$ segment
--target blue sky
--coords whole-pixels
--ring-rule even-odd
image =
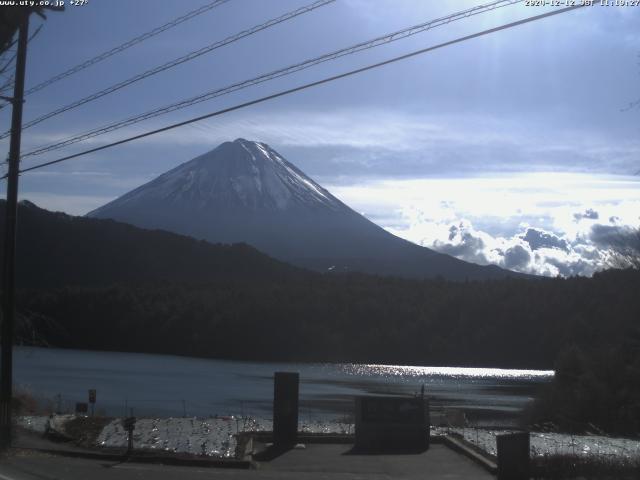
[[[264,141],[358,211],[399,236],[468,260],[548,275],[590,274],[605,265],[610,251],[610,235],[625,235],[640,222],[640,108],[624,109],[640,97],[640,7],[594,6],[552,17],[450,47],[386,67],[140,141],[23,175],[20,195],[46,208],[82,215],[175,166],[236,137]],[[23,151],[160,106],[365,40],[480,4],[472,1],[374,0],[341,0],[254,35],[24,131]],[[312,2],[296,0],[234,0],[26,98],[25,121],[191,51]],[[89,0],[87,5],[52,14],[29,48],[27,87],[208,2],[204,1]],[[27,166],[324,77],[545,11],[521,3],[467,19],[158,118],[52,153],[24,161]],[[9,109],[0,110],[0,120],[8,129]]]

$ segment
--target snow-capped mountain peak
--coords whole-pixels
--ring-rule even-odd
[[[246,208],[258,211],[263,210],[276,210],[329,208],[333,210],[347,208],[342,203],[265,143],[250,141],[240,138],[232,142],[225,142],[215,149],[173,169],[106,206],[113,207],[116,202],[122,205],[135,201],[156,199],[178,203],[189,203],[192,208],[202,209],[211,207]],[[101,208],[91,214],[100,213]]]

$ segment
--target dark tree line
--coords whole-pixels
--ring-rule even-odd
[[[552,368],[559,353],[573,345],[588,350],[609,346],[616,348],[640,334],[640,272],[633,270],[602,272],[591,278],[524,280],[515,279],[460,283],[437,280],[414,281],[354,274],[294,276],[277,280],[260,278],[200,283],[161,283],[88,288],[71,287],[22,291],[19,300],[20,310],[27,316],[37,313],[34,322],[41,336],[51,344],[64,347],[167,353],[220,358],[279,360],[377,362],[402,364],[496,366],[518,368]]]

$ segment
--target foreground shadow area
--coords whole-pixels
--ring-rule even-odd
[[[281,456],[290,451],[294,448],[294,445],[280,446],[271,445],[263,450],[253,455],[253,459],[260,462],[269,462]]]
[[[423,446],[415,448],[381,448],[377,449],[361,448],[354,446],[352,448],[342,454],[343,455],[373,456],[382,455],[420,455],[428,451],[429,447],[425,447]]]

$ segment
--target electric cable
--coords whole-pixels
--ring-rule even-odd
[[[160,65],[117,83],[83,98],[45,114],[33,120],[27,122],[22,126],[23,130],[29,128],[55,116],[56,116],[85,104],[96,100],[132,84],[199,57],[214,50],[222,47],[286,21],[336,1],[337,0],[318,0],[308,5],[289,12],[279,17],[271,19],[263,23],[250,28],[180,57]],[[0,140],[10,135],[10,130],[9,130],[0,135]]]
[[[586,4],[579,4],[530,17],[452,40],[395,57],[373,64],[319,80],[246,102],[180,122],[104,145],[87,150],[20,170],[20,174],[59,163],[137,140],[170,130],[206,119],[217,116],[287,95],[341,79],[420,55],[429,52],[503,30],[564,13],[586,6]]]
[[[173,20],[140,35],[126,42],[76,65],[63,72],[52,77],[26,90],[25,96],[29,95],[63,79],[89,67],[144,41],[165,31],[223,4],[231,0],[215,0],[211,2],[185,14]]]
[[[107,133],[168,113],[178,110],[240,90],[307,69],[313,66],[389,43],[423,32],[430,29],[495,9],[522,2],[524,0],[500,0],[481,5],[407,28],[310,59],[246,80],[223,87],[140,114],[130,117],[126,119],[73,136],[52,144],[36,148],[22,155],[23,158],[38,155],[62,148]]]

